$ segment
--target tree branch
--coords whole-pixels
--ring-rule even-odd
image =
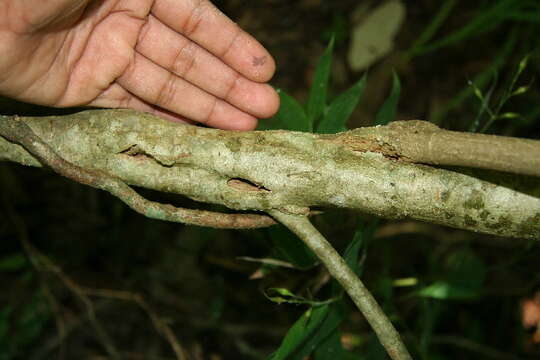
[[[151,218],[194,225],[227,229],[245,229],[265,227],[275,224],[272,219],[264,215],[246,214],[229,214],[198,210],[185,209],[150,201],[144,198],[123,182],[116,178],[100,170],[88,170],[72,164],[60,157],[50,146],[35,135],[28,125],[16,117],[9,117],[0,120],[0,134],[13,142],[21,144],[27,151],[38,159],[43,164],[48,166],[61,175],[80,183],[104,190],[119,198],[135,211]]]
[[[344,260],[330,244],[318,231],[311,223],[307,217],[303,215],[290,214],[277,210],[273,210],[268,212],[271,215],[294,233],[313,251],[326,267],[331,275],[341,284],[373,329],[384,347],[391,358],[395,360],[401,360],[412,359],[401,339],[399,334],[395,329],[374,298],[354,272],[350,269]]]
[[[267,211],[292,205],[304,209],[315,206],[347,208],[391,219],[409,218],[501,236],[540,239],[540,183],[537,178],[529,179],[527,186],[504,186],[452,171],[411,163],[412,155],[397,146],[403,144],[398,135],[406,131],[387,130],[399,125],[358,129],[335,135],[319,135],[287,131],[235,132],[180,125],[146,114],[123,110],[96,110],[59,117],[21,118],[37,136],[60,156],[73,164],[93,172],[102,172],[124,183],[166,192],[181,194],[198,201],[223,205],[236,210]],[[40,166],[40,162],[22,147],[0,137],[0,160],[16,161],[27,165]],[[427,149],[438,141],[426,141],[436,136],[424,135],[410,143],[425,141]],[[535,154],[538,141],[525,141],[531,154]],[[158,217],[167,212],[154,210],[150,205],[148,215]],[[392,146],[389,134],[393,132],[397,138]],[[531,159],[531,168],[536,167],[538,159]],[[0,124],[8,119],[0,116]]]
[[[540,141],[474,133],[467,133],[444,130],[434,124],[424,121],[414,120],[392,122],[388,126],[359,128],[349,132],[327,136],[334,142],[343,144],[355,151],[378,151],[388,156],[416,163],[458,166],[495,170],[527,175],[540,176]]]

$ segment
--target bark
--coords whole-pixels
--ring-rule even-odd
[[[174,124],[149,115],[125,110],[95,110],[62,117],[20,118],[42,139],[67,161],[89,170],[104,172],[129,184],[184,195],[199,201],[220,204],[236,210],[251,210],[264,212],[278,210],[294,214],[306,214],[312,206],[348,208],[392,219],[411,218],[479,232],[511,237],[540,239],[540,200],[538,196],[538,178],[532,182],[536,190],[520,191],[457,172],[414,163],[418,162],[447,163],[431,158],[438,152],[444,160],[448,155],[439,139],[449,133],[422,122],[411,122],[411,127],[401,122],[385,127],[359,129],[335,135],[319,135],[286,131],[234,132]],[[511,145],[501,145],[504,153],[514,153],[513,158],[526,158],[525,162],[516,167],[507,167],[510,158],[488,162],[498,164],[495,169],[519,172],[524,168],[531,168],[533,175],[538,168],[538,141],[510,141]],[[0,137],[0,160],[14,161],[27,165],[40,166],[40,162],[20,146]],[[416,160],[413,152],[406,150],[414,143],[432,145],[423,148],[424,158]],[[493,144],[508,142],[508,138],[500,138],[500,142],[489,136],[482,139]],[[459,141],[459,133],[454,133],[449,141]],[[409,141],[403,134],[419,135]],[[484,163],[489,154],[481,157],[477,163]],[[478,166],[469,161],[458,165]],[[419,128],[428,128],[428,133],[419,133]],[[518,156],[525,150],[531,157]],[[475,158],[465,152],[466,158]]]

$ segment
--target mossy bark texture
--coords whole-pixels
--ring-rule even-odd
[[[233,132],[171,123],[153,116],[126,110],[94,110],[61,117],[20,118],[64,159],[83,168],[106,173],[128,184],[187,196],[199,201],[224,205],[234,210],[251,210],[265,212],[276,210],[303,215],[313,206],[347,208],[391,219],[411,218],[474,231],[504,236],[540,239],[540,199],[522,192],[456,172],[416,163],[414,157],[392,142],[405,143],[396,134],[406,134],[408,127],[402,122],[384,127],[359,129],[335,135],[320,135],[287,131]],[[15,161],[25,165],[40,166],[39,162],[20,146],[0,136],[0,160]],[[433,134],[423,134],[417,129],[427,126],[430,132],[438,131],[421,122],[411,122],[412,132],[420,136],[433,138]],[[539,149],[537,141],[529,140],[514,146],[524,146],[532,154]],[[536,156],[531,156],[530,167],[536,167]]]

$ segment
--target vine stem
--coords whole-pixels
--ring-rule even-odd
[[[267,212],[294,233],[313,251],[326,267],[331,275],[341,284],[371,326],[390,357],[394,360],[412,360],[412,358],[402,341],[400,336],[389,319],[384,313],[372,295],[355,273],[350,268],[339,254],[318,230],[314,227],[306,216],[286,213],[279,210],[271,210]]]
[[[48,166],[57,173],[77,182],[107,191],[121,200],[138,213],[150,218],[187,224],[225,229],[251,229],[271,226],[276,223],[269,216],[254,214],[232,214],[201,210],[181,208],[148,200],[140,195],[128,185],[119,179],[102,171],[85,169],[67,161],[57,154],[51,147],[35,134],[31,128],[20,118],[15,117],[5,117],[0,120],[0,135],[13,142],[20,144],[43,164]]]

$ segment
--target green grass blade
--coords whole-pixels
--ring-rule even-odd
[[[482,92],[472,81],[469,81],[470,86],[473,88],[473,92],[480,102],[480,108],[475,119],[471,123],[468,130],[470,132],[477,132],[484,114],[488,113],[487,114],[488,116],[492,116],[491,108],[490,110],[489,105],[492,96],[496,88],[498,76],[495,72],[494,77],[492,84],[485,95]]]
[[[362,271],[362,266],[359,265],[359,255],[362,250],[365,250],[365,238],[366,228],[359,228],[355,233],[352,241],[350,242],[345,251],[343,257],[348,266],[356,273],[356,275],[360,276]]]
[[[390,122],[395,120],[396,114],[401,92],[401,84],[398,76],[394,70],[393,77],[392,88],[389,96],[385,101],[377,113],[374,125],[385,125]]]
[[[283,129],[296,131],[313,132],[312,123],[308,119],[304,110],[300,104],[292,97],[282,90],[278,89],[278,93],[280,97],[280,107],[278,112],[275,116],[278,120]]]
[[[345,351],[341,344],[341,335],[339,331],[333,331],[318,347],[314,355],[315,360],[330,360],[345,359]]]
[[[431,22],[424,30],[421,34],[416,40],[411,47],[407,54],[409,58],[411,58],[418,54],[422,46],[432,39],[435,34],[441,26],[442,26],[456,4],[456,0],[446,0],[442,5],[437,13]]]
[[[313,83],[310,89],[307,105],[307,115],[312,126],[323,114],[326,104],[327,91],[331,69],[333,46],[334,48],[334,37],[332,37],[325,51],[319,60],[315,73]]]
[[[429,45],[418,47],[415,51],[415,55],[422,55],[439,49],[445,47],[456,44],[472,36],[478,35],[482,33],[498,26],[507,19],[512,10],[512,8],[520,5],[520,0],[503,0],[496,2],[489,9],[481,9],[476,17],[466,25],[453,33]]]
[[[365,74],[358,82],[334,99],[330,105],[324,117],[317,127],[317,133],[334,133],[343,131],[347,129],[346,123],[351,114],[356,107],[360,100],[366,83],[367,76]]]
[[[15,253],[15,254],[4,257],[0,259],[0,272],[19,271],[27,267],[28,263],[26,257],[21,253]]]
[[[480,88],[484,87],[491,79],[494,73],[498,72],[506,63],[508,59],[515,47],[518,33],[518,28],[514,28],[510,33],[500,52],[495,56],[492,64],[472,80],[473,83]],[[430,117],[430,121],[438,125],[442,124],[448,112],[459,106],[467,99],[474,95],[474,90],[469,86],[467,86],[453,98],[439,111],[431,116]]]
[[[311,308],[301,316],[289,330],[277,351],[269,357],[269,360],[301,360],[314,351],[320,345],[333,333],[338,331],[338,327],[344,319],[345,311],[341,301],[333,304]]]
[[[418,291],[418,296],[445,300],[454,299],[465,299],[478,298],[483,294],[487,268],[482,259],[469,249],[457,250],[450,254],[446,260],[446,271],[444,279],[440,279]]]
[[[299,269],[308,269],[314,266],[318,263],[318,259],[308,247],[296,236],[289,231],[282,225],[271,226],[267,231],[279,255]]]

